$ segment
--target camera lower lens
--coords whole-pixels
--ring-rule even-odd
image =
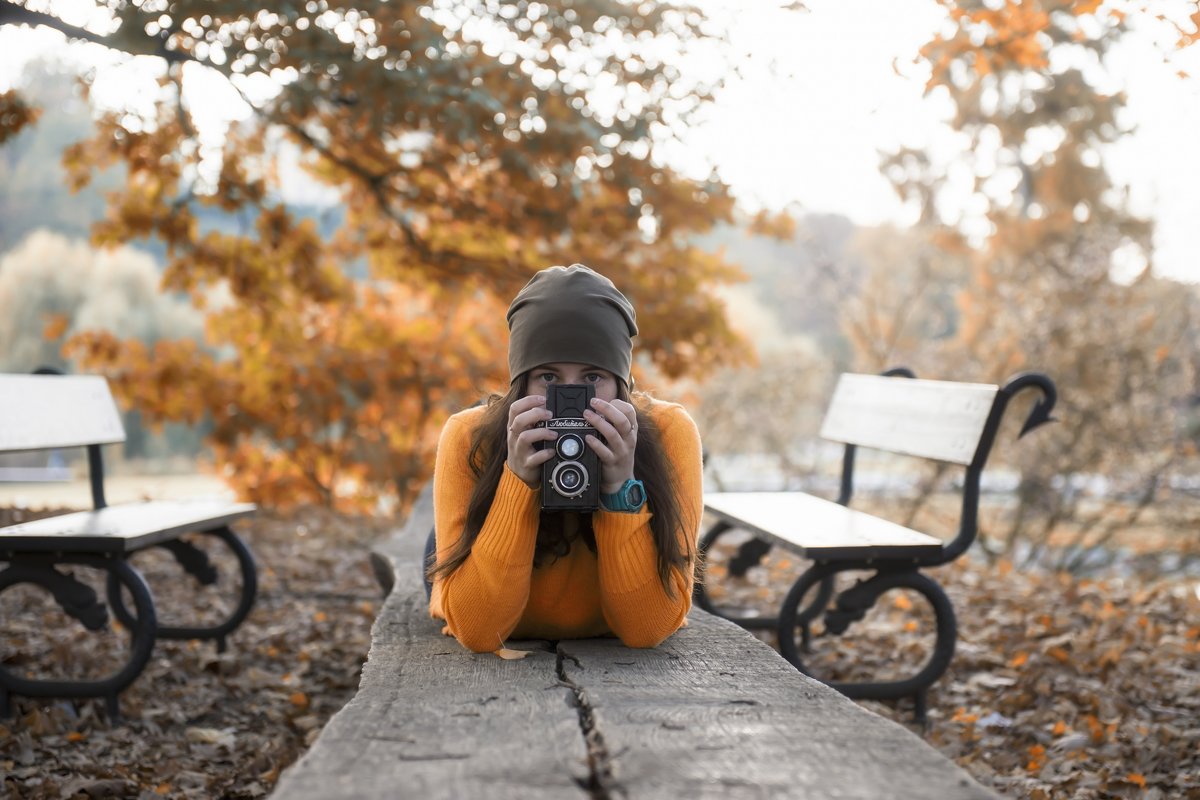
[[[551,475],[551,486],[561,495],[569,498],[581,495],[588,487],[587,473],[582,464],[572,461],[565,461],[558,464],[554,469]]]

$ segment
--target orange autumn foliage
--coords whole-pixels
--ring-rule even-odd
[[[733,199],[720,180],[692,180],[663,165],[656,148],[684,131],[716,87],[690,81],[659,45],[668,39],[675,50],[717,44],[698,11],[651,0],[632,14],[606,0],[585,0],[565,8],[536,4],[479,8],[474,23],[489,27],[488,37],[431,7],[377,3],[364,10],[326,3],[245,5],[227,0],[175,0],[163,8],[128,3],[115,10],[120,28],[105,41],[128,53],[156,53],[168,63],[152,114],[139,120],[119,111],[100,117],[94,136],[63,153],[67,181],[78,189],[109,165],[123,168],[126,183],[110,196],[107,217],[93,228],[93,243],[108,247],[150,237],[166,250],[162,289],[185,295],[207,315],[204,341],[122,341],[100,330],[75,336],[66,347],[84,368],[108,374],[123,400],[152,424],[175,421],[206,425],[217,468],[245,498],[275,507],[310,501],[349,510],[403,509],[429,476],[437,434],[445,417],[506,383],[504,305],[534,271],[553,264],[588,263],[611,277],[638,307],[642,375],[682,376],[742,360],[749,348],[727,323],[716,289],[741,277],[736,269],[691,243],[717,223],[732,221]],[[236,87],[247,75],[282,80],[274,97],[255,101],[249,121],[232,126],[219,152],[202,147],[183,88],[199,68],[223,74]],[[298,167],[280,141],[299,154],[299,168],[340,198],[334,225],[304,217],[281,200],[283,174]],[[19,128],[31,114],[18,95],[0,97],[0,110]],[[617,106],[602,111],[587,102],[592,89],[602,89]]]

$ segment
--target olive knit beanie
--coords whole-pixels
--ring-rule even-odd
[[[632,360],[632,339],[637,333],[634,308],[610,280],[583,265],[575,264],[569,267],[555,266],[539,271],[516,296],[507,312],[510,337],[508,353],[511,383],[524,373],[542,364],[561,362],[582,363],[608,370],[629,385]]]

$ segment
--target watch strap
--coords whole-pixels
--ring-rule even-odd
[[[601,505],[607,510],[631,513],[639,511],[644,506],[646,499],[644,486],[640,480],[630,478],[614,493],[600,495]],[[638,497],[640,501],[634,504],[631,495]]]

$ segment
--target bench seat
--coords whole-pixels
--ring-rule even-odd
[[[730,493],[706,493],[704,500],[705,508],[717,518],[733,526],[747,530],[810,559],[893,559],[910,557],[916,559],[935,557],[941,553],[942,541],[937,538],[815,496],[797,492],[734,492]]]
[[[38,697],[104,697],[110,720],[119,717],[118,694],[138,677],[148,661],[156,639],[209,639],[223,652],[227,638],[248,616],[257,592],[257,571],[251,551],[230,527],[232,523],[256,513],[254,504],[201,499],[178,502],[158,501],[109,505],[105,496],[102,446],[126,441],[121,416],[104,376],[63,376],[50,369],[31,375],[0,374],[0,453],[48,451],[47,464],[56,450],[85,448],[94,510],[60,515],[0,528],[0,593],[10,587],[31,583],[45,591],[63,611],[92,632],[107,630],[111,615],[129,631],[125,665],[104,677],[86,680],[62,680],[32,676],[0,666],[0,718],[12,714],[11,694]],[[219,586],[223,592],[235,585],[237,593],[220,622],[197,625],[159,625],[151,589],[131,560],[140,551],[154,546],[170,552],[182,572],[192,576],[197,586]],[[62,568],[75,564],[104,572],[105,601],[89,582]],[[233,554],[236,565],[209,559],[213,544]],[[229,571],[241,580],[221,579]],[[179,537],[190,532],[199,535],[185,540]]]
[[[128,553],[171,540],[202,525],[206,529],[224,527],[239,519],[252,515],[257,507],[253,504],[199,500],[195,501],[153,501],[108,507],[97,510],[66,514],[0,528],[0,553],[53,552],[65,549],[78,553]]]
[[[913,697],[915,718],[924,720],[927,690],[949,667],[958,635],[953,605],[939,583],[921,570],[946,564],[966,553],[977,535],[981,476],[1010,400],[1023,389],[1035,390],[1042,395],[1029,411],[1019,436],[1051,421],[1057,394],[1053,381],[1039,373],[1022,373],[1002,385],[920,380],[909,370],[897,367],[881,375],[841,374],[819,431],[821,438],[844,445],[840,493],[835,503],[803,492],[714,493],[705,496],[706,511],[717,520],[700,541],[700,552],[706,555],[721,536],[734,529],[752,534],[727,561],[727,575],[740,578],[778,544],[812,562],[785,594],[777,615],[738,617],[714,607],[703,581],[697,584],[694,595],[697,606],[749,628],[775,628],[781,655],[809,675],[805,662],[817,636],[840,636],[865,616],[883,594],[893,591],[917,592],[933,611],[936,637],[930,657],[916,673],[898,680],[842,682],[830,680],[826,683],[853,698],[890,699]],[[936,462],[940,471],[954,465],[964,468],[961,490],[962,508],[956,535],[945,541],[851,508],[856,451],[860,447]],[[837,586],[838,573],[874,572],[871,576]],[[820,617],[824,624],[814,633],[813,623]]]

